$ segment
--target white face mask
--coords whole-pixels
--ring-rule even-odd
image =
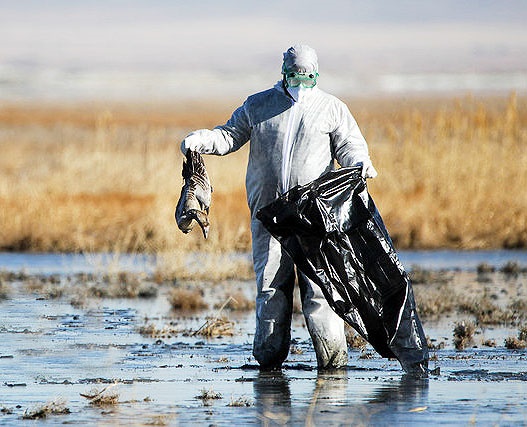
[[[296,102],[298,102],[305,94],[311,90],[311,88],[306,88],[301,85],[300,85],[296,87],[288,87],[286,88],[287,92],[291,95]]]

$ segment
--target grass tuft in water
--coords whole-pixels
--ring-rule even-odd
[[[220,392],[215,392],[212,388],[210,389],[202,389],[199,395],[195,396],[196,399],[200,399],[205,401],[208,400],[216,400],[223,399],[223,397]]]
[[[115,405],[119,403],[119,395],[117,392],[110,390],[117,384],[112,384],[100,390],[95,388],[84,394],[82,392],[80,395],[88,400],[91,405],[102,407]]]
[[[232,407],[248,407],[252,406],[252,403],[250,399],[246,397],[242,396],[237,398],[231,397],[231,401],[230,402],[227,406]]]
[[[61,399],[52,401],[36,407],[31,409],[26,409],[22,418],[25,419],[31,419],[33,420],[46,418],[49,415],[58,415],[69,414],[71,411],[67,407],[65,401]]]
[[[348,348],[355,349],[364,350],[367,344],[367,342],[363,337],[356,333],[355,332],[349,325],[345,324],[345,330],[346,340],[348,347]]]
[[[139,327],[137,330],[140,335],[151,338],[157,338],[168,339],[178,335],[179,333],[186,332],[171,323],[160,328],[152,323],[148,323]]]
[[[509,349],[525,349],[527,346],[527,326],[523,326],[519,331],[517,337],[507,337],[505,340],[505,347]]]
[[[212,316],[207,318],[206,322],[196,331],[191,335],[194,336],[198,335],[210,338],[213,337],[230,336],[234,335],[234,323],[226,318],[225,316],[217,317]]]
[[[461,321],[456,324],[453,331],[455,348],[458,350],[463,350],[469,345],[473,342],[473,338],[475,330],[475,325],[473,322],[469,322]]]
[[[10,291],[10,290],[6,282],[0,277],[0,300],[3,300],[8,298]]]
[[[153,415],[150,420],[145,423],[145,425],[150,426],[165,426],[172,425],[172,419],[175,417],[172,415]]]

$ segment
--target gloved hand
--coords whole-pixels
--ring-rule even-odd
[[[201,152],[202,144],[202,137],[199,131],[195,131],[186,136],[181,143],[181,152],[185,155],[189,149],[193,151]]]
[[[362,166],[362,170],[361,174],[364,179],[372,178],[372,179],[376,177],[378,174],[372,163],[370,159],[364,160],[366,161],[356,163],[355,166]]]

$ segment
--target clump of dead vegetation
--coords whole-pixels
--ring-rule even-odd
[[[291,343],[289,353],[292,355],[300,355],[304,353],[304,350],[299,346]]]
[[[113,406],[119,403],[119,393],[112,389],[117,384],[112,384],[101,389],[93,388],[87,393],[81,393],[80,395],[88,400],[90,405],[92,405],[100,407]]]
[[[154,415],[147,421],[146,421],[144,425],[151,426],[165,426],[172,425],[173,421],[174,415]]]
[[[437,350],[444,349],[445,345],[445,342],[443,341],[437,342],[437,339],[426,336],[428,350]]]
[[[168,296],[168,299],[171,305],[174,310],[201,310],[206,309],[209,307],[204,298],[204,293],[202,289],[188,289],[180,287],[176,287],[171,290]]]
[[[9,286],[7,281],[3,279],[3,278],[0,274],[0,300],[7,299],[8,296],[10,292]]]
[[[414,289],[419,315],[424,318],[436,319],[448,313],[455,312],[458,306],[460,298],[458,294],[445,284],[440,285],[436,287],[425,286],[427,287],[415,286]]]
[[[235,279],[238,280],[249,280],[254,278],[254,269],[249,256],[235,252],[193,252],[177,249],[172,252],[157,255],[157,265],[153,277],[157,283],[167,283],[179,281],[190,281],[201,280],[214,283]]]
[[[156,296],[158,291],[157,287],[147,281],[142,274],[123,271],[111,274],[107,273],[100,276],[92,276],[91,284],[88,288],[88,296],[100,298],[152,298]]]
[[[211,401],[215,400],[219,400],[223,399],[223,398],[222,394],[211,389],[207,390],[208,389],[202,389],[199,395],[195,396],[196,399],[198,399],[202,400],[204,406],[209,406],[211,405]]]
[[[252,406],[252,403],[250,399],[246,397],[242,396],[237,398],[231,397],[231,400],[227,406],[232,407],[248,407]]]
[[[185,333],[185,330],[179,328],[171,322],[170,324],[161,327],[157,327],[154,323],[148,323],[138,328],[138,332],[143,336],[151,338],[169,339],[176,336],[181,333]]]
[[[206,322],[197,330],[191,335],[196,337],[197,335],[209,338],[227,336],[233,336],[235,332],[234,331],[234,323],[224,316],[212,316],[207,317]]]
[[[49,299],[59,299],[65,294],[65,288],[59,275],[27,275],[22,282],[25,289],[29,292],[38,294],[40,298]]]
[[[142,335],[150,338],[169,339],[182,334],[185,336],[200,336],[208,338],[215,338],[225,336],[232,336],[235,334],[234,323],[223,315],[217,315],[215,316],[207,316],[205,321],[197,330],[183,329],[179,328],[173,323],[159,327],[152,323],[148,323],[138,328],[138,332]]]
[[[348,348],[355,349],[364,350],[367,345],[367,341],[361,336],[357,333],[345,322],[345,332],[346,340]]]
[[[520,274],[521,273],[526,273],[527,271],[527,267],[521,267],[519,263],[515,261],[508,261],[499,271],[507,275],[516,276]]]
[[[488,293],[484,292],[482,295],[470,298],[465,297],[459,302],[458,307],[460,312],[465,313],[472,314],[478,324],[501,324],[508,323],[514,320],[513,312],[507,309],[503,309],[496,304]]]
[[[232,299],[230,296],[223,304],[220,308],[215,316],[209,316],[204,324],[197,330],[192,334],[193,336],[198,335],[203,336],[208,338],[226,336],[230,336],[234,335],[234,322],[230,321],[226,316],[221,314],[224,309],[227,305]]]
[[[457,350],[463,350],[468,346],[473,344],[473,339],[475,331],[475,323],[468,321],[461,321],[456,324],[453,331],[454,339],[454,345]]]
[[[516,298],[512,295],[517,293],[517,286],[523,286],[520,281],[523,276],[507,276],[503,277],[501,271],[483,263],[478,268],[476,273],[470,272],[461,272],[457,275],[452,272],[452,280],[422,284],[420,280],[415,283],[414,290],[419,316],[428,320],[437,320],[442,317],[462,316],[470,316],[477,325],[518,325],[527,318],[527,299],[520,293]]]
[[[450,282],[452,277],[452,273],[443,270],[435,271],[436,270],[425,269],[418,266],[412,266],[409,270],[408,274],[410,281],[414,284],[442,284]]]
[[[70,409],[67,407],[65,401],[60,399],[43,404],[31,409],[26,409],[22,417],[23,419],[30,420],[43,419],[50,415],[62,415],[71,413]]]
[[[509,349],[525,349],[527,346],[527,326],[523,326],[519,331],[517,337],[507,337],[505,340],[505,347]]]

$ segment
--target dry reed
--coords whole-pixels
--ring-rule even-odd
[[[67,408],[66,403],[62,399],[58,399],[35,407],[31,409],[26,409],[22,417],[22,419],[26,420],[30,419],[31,420],[43,419],[50,415],[59,415],[70,414],[71,412],[69,408]]]
[[[254,298],[248,298],[242,291],[238,291],[231,295],[230,295],[226,303],[219,303],[219,302],[214,305],[214,308],[224,308],[233,311],[250,311],[255,309],[256,304]]]
[[[251,401],[248,397],[242,396],[237,398],[231,397],[231,401],[227,404],[227,406],[232,407],[248,407],[252,406],[252,402]]]
[[[169,294],[168,299],[173,309],[178,310],[202,310],[208,308],[208,304],[204,301],[202,290],[198,289],[186,289],[177,287],[171,290]]]
[[[200,399],[204,401],[222,399],[223,397],[220,392],[216,392],[211,388],[209,389],[202,389],[199,395],[195,396],[196,399]]]
[[[80,395],[88,400],[90,404],[96,406],[100,407],[113,406],[119,403],[119,393],[111,389],[116,386],[116,384],[112,384],[108,386],[101,389],[94,388],[87,393],[81,393]]]
[[[468,322],[462,321],[456,323],[453,331],[454,339],[453,339],[456,350],[464,350],[465,348],[473,343],[473,338],[475,330],[475,324],[472,322]]]
[[[506,348],[511,349],[525,349],[527,346],[527,326],[523,326],[519,331],[517,337],[507,337],[505,340],[504,344]]]
[[[214,187],[209,240],[205,241],[198,231],[184,236],[175,225],[172,213],[180,193],[182,157],[178,142],[192,129],[224,123],[235,104],[212,105],[203,103],[179,108],[164,105],[126,106],[79,105],[51,106],[4,105],[0,110],[0,250],[58,251],[171,252],[183,254],[191,250],[212,252],[247,251],[250,246],[250,228],[244,188],[247,148],[226,157],[207,156],[205,160]],[[356,100],[348,102],[368,142],[379,176],[369,183],[370,190],[398,248],[511,248],[527,246],[527,117],[526,100],[513,94],[508,98],[493,98]]]
[[[215,337],[230,336],[234,336],[234,323],[226,318],[225,316],[210,316],[202,326],[191,335],[196,337],[197,335],[209,338]]]
[[[137,329],[138,333],[146,337],[152,338],[169,339],[176,336],[181,333],[185,333],[186,331],[172,324],[165,325],[160,328],[153,323],[149,323],[141,326]]]

